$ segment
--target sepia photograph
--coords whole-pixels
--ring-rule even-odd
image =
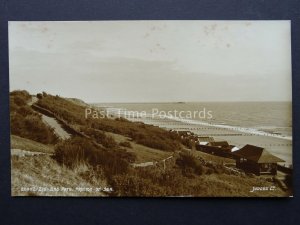
[[[8,21],[9,56],[11,173],[11,196],[120,197],[293,197],[292,94],[291,44],[291,23],[287,20],[140,20],[120,21]]]

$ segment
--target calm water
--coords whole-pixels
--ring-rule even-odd
[[[188,111],[202,112],[200,116],[196,113],[196,117],[188,118],[192,121],[199,121],[216,124],[245,128],[250,128],[254,130],[270,133],[276,133],[291,137],[292,135],[292,102],[224,102],[220,103],[212,102],[198,103],[192,102],[194,103],[108,103],[98,104],[96,105],[110,109],[118,109],[141,112],[144,111],[150,114],[157,111],[156,109],[160,111],[169,112],[174,116],[174,110],[183,111],[182,115],[186,116]],[[212,118],[207,115],[209,110]],[[206,118],[203,118],[205,114]]]

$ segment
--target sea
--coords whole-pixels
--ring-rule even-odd
[[[269,134],[275,137],[292,140],[292,102],[175,102],[171,103],[97,103],[96,106],[106,109],[110,113],[114,113],[125,117],[128,116],[130,120],[133,115],[143,116],[145,111],[147,117],[162,117],[185,123],[214,126],[217,127],[226,128],[259,135],[267,135]],[[129,112],[140,112],[134,114]]]

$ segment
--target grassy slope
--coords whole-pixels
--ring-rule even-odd
[[[61,166],[54,160],[50,156],[42,155],[41,156],[25,157],[21,157],[13,156],[11,160],[12,164],[12,170],[11,174],[12,180],[12,196],[30,196],[34,195],[41,196],[88,196],[92,195],[95,196],[95,192],[91,193],[87,192],[79,192],[74,189],[77,187],[106,187],[106,183],[98,181],[94,182],[88,182],[83,178],[84,170],[86,168],[75,170],[71,170]],[[50,191],[42,192],[22,191],[21,188],[23,187],[27,188],[38,187],[48,188],[55,187],[66,187],[71,188],[75,191],[67,192],[54,192]],[[99,192],[97,196],[105,196],[103,193]]]
[[[132,147],[133,148],[126,148],[126,150],[130,152],[134,152],[137,156],[136,163],[146,162],[151,161],[158,161],[166,158],[173,154],[172,153],[148,147],[138,144],[137,144],[129,138],[125,136],[109,132],[105,132],[105,134],[113,137],[117,143],[123,142],[126,141],[130,143]],[[193,155],[201,157],[205,160],[208,161],[212,161],[219,164],[228,163],[235,163],[235,160],[227,158],[211,155],[203,152],[197,151],[192,151]]]
[[[20,137],[15,135],[11,135],[11,148],[14,149],[18,149],[35,152],[52,153],[54,152],[54,146],[52,145],[46,145],[32,140]]]
[[[136,159],[136,163],[139,163],[151,161],[158,161],[166,158],[173,154],[172,153],[156,149],[137,144],[129,139],[129,138],[122,135],[106,132],[106,134],[113,137],[117,143],[123,142],[126,141],[130,143],[132,147],[133,148],[126,148],[127,151],[135,153],[137,157]]]
[[[209,154],[199,151],[193,151],[193,155],[201,157],[205,160],[207,161],[211,161],[216,163],[219,164],[228,163],[235,164],[235,160],[223,157],[213,155]]]
[[[47,96],[40,99],[37,103],[38,105],[47,109],[53,112],[73,126],[79,129],[91,129],[91,128],[108,132],[110,132],[130,137],[137,143],[141,144],[148,147],[154,148],[171,152],[177,150],[181,149],[180,140],[178,136],[158,127],[144,124],[140,123],[131,122],[124,119],[117,119],[115,120],[107,118],[101,118],[93,119],[91,115],[85,118],[85,108],[80,103],[79,105],[71,101],[69,101],[58,96],[47,95]]]
[[[243,197],[284,197],[288,195],[277,186],[270,182],[268,182],[262,178],[254,177],[252,178],[248,177],[245,179],[244,177],[232,175],[222,174],[212,174],[208,175],[201,176],[197,179],[193,181],[193,180],[189,181],[192,183],[194,182],[198,184],[197,187],[201,189],[198,196],[207,197],[234,197],[238,196]],[[275,191],[262,191],[250,192],[252,189],[252,187],[269,187],[271,186],[275,186]]]
[[[70,187],[74,189],[77,187],[106,187],[107,185],[105,179],[99,180],[84,176],[84,172],[90,168],[82,165],[73,170],[63,167],[48,155],[38,155],[36,156],[28,156],[24,157],[12,156],[11,161],[12,168],[11,172],[12,186],[12,196],[28,196],[32,195],[49,196],[95,196],[95,192],[91,193],[87,192],[82,192],[80,193],[75,191],[69,192],[41,192],[21,191],[22,187],[64,187]],[[35,152],[52,153],[54,152],[54,145],[47,145],[31,140],[13,135],[11,135],[11,149],[18,149]],[[105,193],[100,193],[96,196],[105,196]]]
[[[12,196],[19,196],[37,195],[46,196],[95,196],[95,193],[82,192],[80,193],[75,191],[71,192],[40,192],[34,193],[29,191],[21,192],[20,187],[70,187],[74,189],[77,187],[107,187],[105,180],[100,181],[95,179],[88,182],[86,178],[84,180],[84,171],[89,168],[84,167],[71,170],[61,166],[49,156],[45,155],[40,156],[26,157],[12,157]],[[227,197],[232,196],[243,196],[247,197],[254,196],[263,196],[267,197],[278,196],[285,196],[285,193],[277,187],[275,191],[271,192],[249,192],[253,186],[272,186],[273,184],[268,182],[263,179],[255,177],[253,178],[247,177],[246,179],[240,176],[221,174],[206,175],[198,176],[194,179],[182,178],[191,188],[201,190],[195,196],[223,196]],[[128,150],[137,153],[137,162],[153,161],[163,159],[171,153],[153,149],[131,142],[133,148]],[[48,148],[47,152],[51,151],[51,147],[26,139],[15,136],[12,136],[12,146],[20,147],[24,146],[24,150],[44,151]],[[223,161],[222,157],[213,156],[200,153],[201,156],[208,160],[216,161],[219,160]],[[115,138],[117,142],[126,141],[127,137],[111,133],[107,133]],[[102,192],[97,196],[105,196]]]

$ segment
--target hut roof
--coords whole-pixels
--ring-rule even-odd
[[[238,147],[234,146],[231,148],[231,152],[234,152],[240,150]]]
[[[213,137],[205,136],[201,136],[199,137],[198,135],[198,141],[201,142],[214,142],[214,138]]]
[[[210,142],[199,142],[200,145],[206,145]]]
[[[248,144],[242,148],[241,149],[234,152],[234,154],[240,157],[242,157],[255,162],[258,163],[270,163],[285,162],[285,161],[275,156],[270,153],[264,148]]]

